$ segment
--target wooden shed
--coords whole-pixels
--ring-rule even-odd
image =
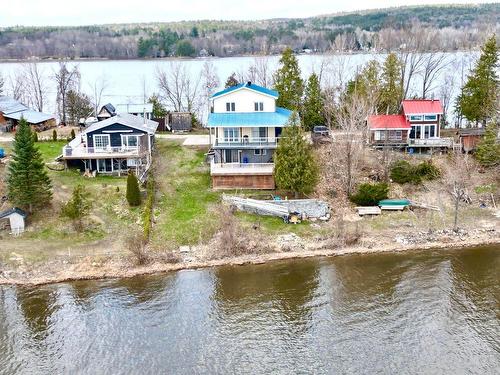
[[[460,143],[464,152],[468,153],[473,151],[476,149],[477,145],[484,135],[485,133],[485,128],[471,128],[467,129],[459,129],[459,135]]]
[[[28,214],[23,210],[15,207],[5,211],[0,212],[0,225],[5,225],[10,229],[10,233],[16,236],[25,231],[25,220]]]
[[[172,132],[187,132],[191,130],[192,126],[192,117],[191,113],[187,112],[173,112],[166,115],[165,128]]]

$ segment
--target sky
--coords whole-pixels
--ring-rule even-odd
[[[207,19],[240,20],[253,20],[275,18],[307,17],[338,12],[390,7],[406,5],[441,4],[447,2],[442,0],[336,0],[224,0],[71,0],[0,0],[0,27],[20,25],[27,26],[59,26],[119,23],[160,22]],[[471,2],[466,0],[450,0],[455,4],[466,4]],[[478,0],[474,3],[487,3],[493,0]],[[2,7],[2,3],[11,3]]]

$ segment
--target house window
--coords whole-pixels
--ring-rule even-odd
[[[255,101],[254,106],[255,111],[262,111],[264,110],[264,106],[263,102],[256,102]]]
[[[137,148],[138,146],[138,135],[122,135],[122,146],[124,146],[126,148]]]
[[[379,141],[383,139],[383,133],[384,132],[376,130],[378,131],[375,131],[375,137],[374,135],[375,141]]]
[[[266,140],[267,138],[268,133],[267,132],[268,128],[266,127],[259,127],[257,128],[252,128],[252,140],[258,142],[262,142]]]
[[[425,115],[424,118],[425,121],[433,121],[437,120],[437,115]]]
[[[266,155],[267,152],[266,149],[255,149],[254,151],[254,155]]]
[[[233,102],[227,102],[226,105],[226,111],[229,112],[234,112],[235,110],[235,103]]]
[[[436,136],[436,132],[435,131],[436,127],[435,125],[431,125],[430,128],[430,136],[431,138]]]
[[[105,151],[109,148],[110,144],[110,138],[109,134],[97,134],[93,136],[94,149],[97,151]]]
[[[422,116],[420,115],[410,115],[410,121],[420,121],[422,120]]]
[[[239,140],[239,128],[224,128],[224,142],[238,142]]]

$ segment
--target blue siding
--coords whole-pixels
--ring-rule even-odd
[[[113,124],[91,132],[87,132],[87,143],[88,147],[94,147],[93,142],[93,135],[98,134],[106,134],[110,136],[111,147],[118,147],[122,146],[122,142],[121,137],[122,134],[146,134],[146,132],[120,124]],[[113,133],[108,133],[105,131],[113,131]],[[122,129],[123,133],[114,131],[120,131]],[[132,130],[132,132],[129,131]]]

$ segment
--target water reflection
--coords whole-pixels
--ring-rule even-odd
[[[91,374],[170,373],[181,374],[204,373],[451,373],[495,374],[500,366],[500,318],[499,247],[477,249],[355,256],[282,262],[259,266],[225,267],[119,280],[89,281],[51,285],[38,288],[0,287],[0,373],[83,373]]]

